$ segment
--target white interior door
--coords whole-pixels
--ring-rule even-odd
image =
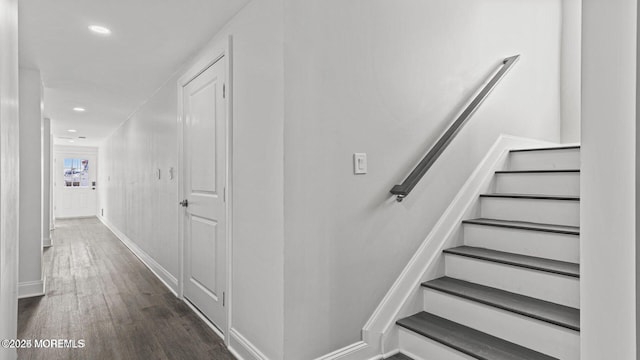
[[[89,217],[97,215],[97,195],[96,186],[97,170],[96,154],[66,153],[57,153],[55,159],[55,166],[53,166],[54,175],[53,173],[55,191],[54,204],[55,218]]]
[[[183,114],[184,124],[183,135],[184,161],[184,193],[188,204],[184,209],[184,297],[196,307],[221,330],[226,328],[225,298],[226,282],[226,224],[227,218],[225,201],[226,181],[226,164],[227,160],[226,147],[227,128],[226,123],[226,107],[223,91],[225,75],[225,58],[222,58],[186,85],[183,90]]]

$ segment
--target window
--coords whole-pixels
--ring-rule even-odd
[[[89,174],[89,161],[85,159],[64,158],[64,178],[66,187],[90,187]]]

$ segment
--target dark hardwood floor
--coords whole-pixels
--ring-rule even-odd
[[[197,317],[182,301],[178,299],[97,219],[59,220],[54,235],[54,246],[45,250],[46,296],[19,300],[18,339],[84,339],[86,347],[79,349],[18,349],[18,359],[99,359],[211,359],[230,360],[235,359],[227,350],[222,340]]]

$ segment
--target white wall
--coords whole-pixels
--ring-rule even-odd
[[[562,143],[574,143],[580,141],[581,84],[581,64],[582,0],[562,0],[562,43],[561,66],[561,87],[562,109],[561,137]]]
[[[219,38],[233,35],[233,241],[232,329],[243,336],[269,359],[282,359],[284,338],[284,195],[284,129],[283,0],[254,0],[219,34]]]
[[[151,98],[99,148],[98,168],[98,214],[104,213],[104,218],[131,239],[176,278],[178,277],[177,190],[177,179],[169,179],[169,169],[176,169],[177,159],[177,139],[176,118],[177,110],[175,82],[175,76]],[[154,178],[154,174],[157,169],[161,169],[161,179]]]
[[[44,247],[51,246],[51,235],[50,231],[51,225],[51,206],[52,198],[51,167],[52,151],[51,120],[48,118],[44,118],[42,125],[42,154],[41,156],[42,166],[42,242]]]
[[[233,36],[233,139],[235,148],[233,154],[233,279],[231,328],[270,359],[283,359],[283,215],[283,35],[282,0],[255,0],[243,9],[207,46]],[[167,178],[168,169],[177,165],[177,79],[192,62],[188,62],[173,76],[129,119],[100,146],[100,202],[105,218],[177,279],[178,275],[178,211],[177,182]],[[163,174],[160,180],[153,179],[154,171],[159,168]]]
[[[17,337],[17,304],[18,258],[19,158],[19,151],[18,74],[18,17],[17,0],[0,0],[0,80],[0,137],[0,339],[11,339]],[[16,351],[0,348],[0,360],[7,360],[17,358]]]
[[[21,68],[19,73],[20,115],[20,165],[19,252],[19,297],[41,295],[44,289],[43,282],[43,256],[42,243],[43,239],[42,198],[42,124],[43,120],[42,105],[43,86],[39,70],[25,69]]]
[[[561,0],[466,0],[392,1],[287,0],[285,12],[285,359],[311,359],[361,340],[362,327],[421,242],[500,133],[554,141],[560,141],[560,90]],[[398,203],[388,194],[392,186],[402,181],[449,123],[461,105],[499,63],[502,58],[520,53],[523,57],[492,94],[432,170],[403,203]],[[356,176],[352,173],[352,153],[368,152],[369,174]]]
[[[636,250],[637,142],[637,76],[638,58],[637,53],[637,0],[604,1],[600,0],[583,0],[582,89],[581,220],[581,360],[616,359],[636,359]]]

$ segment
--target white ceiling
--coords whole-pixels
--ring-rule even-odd
[[[96,146],[123,122],[147,99],[186,61],[214,36],[217,31],[250,0],[19,0],[20,66],[41,70],[45,88],[45,116],[51,118],[55,143],[69,145]],[[98,36],[87,29],[94,24],[107,27],[112,30],[111,36]],[[85,113],[73,112],[74,107],[87,108]],[[74,144],[60,137],[76,137]],[[68,129],[79,130],[74,135]],[[86,141],[76,138],[85,135]]]

